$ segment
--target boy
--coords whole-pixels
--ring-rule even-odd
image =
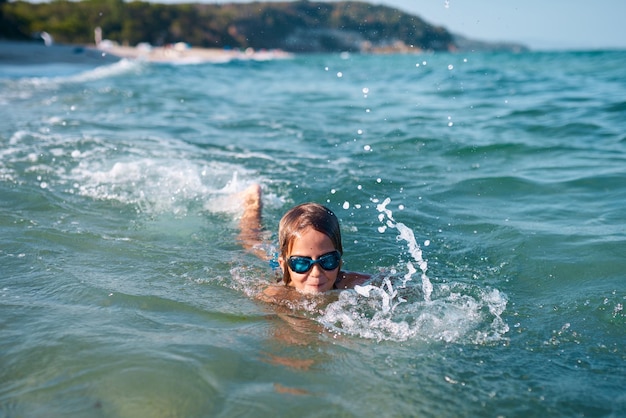
[[[339,222],[335,214],[327,208],[316,203],[304,203],[289,210],[281,219],[279,225],[279,252],[278,261],[282,274],[282,280],[285,285],[302,293],[315,294],[335,289],[348,289],[363,283],[371,277],[369,275],[341,270],[343,250]],[[267,259],[267,254],[262,250],[261,225],[261,217],[262,207],[260,186],[256,183],[243,192],[244,212],[241,219],[239,239],[244,247],[263,259]],[[271,286],[263,292],[265,296],[274,297],[284,293],[286,289],[281,286]]]

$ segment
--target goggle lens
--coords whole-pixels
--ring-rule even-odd
[[[337,250],[333,252],[329,253],[322,256],[316,260],[306,257],[295,256],[289,257],[288,262],[290,269],[296,273],[301,274],[308,272],[312,268],[314,264],[319,264],[322,269],[329,271],[336,269],[340,265],[341,255]]]

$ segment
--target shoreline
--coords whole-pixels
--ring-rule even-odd
[[[75,64],[110,64],[118,61],[122,58],[110,55],[92,47],[81,45],[75,45],[55,44],[48,46],[41,42],[4,40],[0,40],[0,64],[25,65],[58,64],[62,63]]]
[[[245,51],[210,48],[189,47],[183,44],[161,47],[154,47],[149,45],[127,46],[121,46],[106,42],[96,45],[81,45],[53,44],[48,46],[39,42],[0,40],[0,63],[19,65],[34,65],[52,63],[94,64],[98,65],[114,63],[123,59],[136,60],[158,63],[185,64],[202,63],[224,63],[236,60],[253,60],[260,61],[292,58],[292,54],[279,50],[263,50],[257,51],[250,49]]]

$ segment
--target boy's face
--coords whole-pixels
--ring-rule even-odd
[[[316,260],[323,256],[336,250],[331,240],[327,235],[312,228],[308,227],[297,237],[292,241],[290,251],[284,258],[280,256],[279,261],[281,267],[284,271],[289,268],[287,261],[289,257],[294,256],[306,257]],[[334,269],[329,271],[323,269],[320,265],[316,263],[305,273],[297,273],[290,269],[289,273],[291,280],[289,285],[304,293],[321,293],[332,289],[337,278],[341,265]]]

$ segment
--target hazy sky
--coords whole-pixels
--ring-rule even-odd
[[[520,42],[534,49],[589,48],[626,48],[626,0],[364,0],[374,4],[385,4],[419,16],[430,23],[440,25],[455,33],[474,39],[490,41],[502,40]],[[249,0],[152,0],[156,2],[177,3],[203,2],[210,3],[218,3]]]
[[[474,39],[515,41],[524,43],[534,49],[557,48],[626,48],[626,0],[446,0],[380,0],[371,2],[389,5],[420,16],[430,23],[441,25],[451,31]]]

